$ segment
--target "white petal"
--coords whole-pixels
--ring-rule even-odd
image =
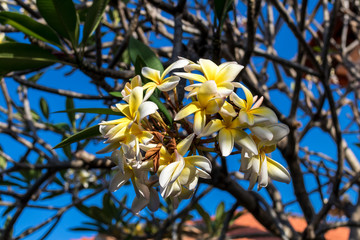
[[[145,117],[156,112],[158,109],[157,105],[154,103],[150,101],[145,101],[147,102],[143,102],[139,107],[138,111],[140,114],[139,122],[140,121]]]
[[[258,154],[258,151],[256,143],[253,140],[247,133],[242,130],[235,130],[236,132],[234,142],[235,140],[235,144],[236,143],[250,151],[252,153],[256,155]]]
[[[160,205],[160,202],[158,193],[154,188],[150,188],[150,201],[148,205],[148,209],[153,212],[157,211]]]
[[[196,155],[194,156],[189,156],[185,158],[187,162],[199,168],[204,170],[209,173],[211,173],[212,169],[212,165],[209,159],[203,156],[200,156]]]
[[[269,141],[272,140],[274,135],[273,135],[272,131],[271,131],[265,126],[254,126],[249,129],[257,136],[257,137],[263,140]]]
[[[187,65],[188,65],[190,61],[186,59],[181,59],[173,63],[167,68],[164,71],[161,76],[161,80],[162,79],[170,72],[175,69],[183,68]]]
[[[241,161],[240,170],[242,172],[246,172],[252,167],[253,161],[251,160],[253,160],[250,156],[246,151],[245,149],[242,149],[241,157]]]
[[[124,168],[124,164],[126,160],[124,159],[124,155],[122,154],[120,150],[116,150],[112,153],[111,158],[111,160],[116,164],[117,164],[119,169],[122,174],[125,174]]]
[[[219,135],[219,144],[222,155],[223,156],[229,156],[232,151],[234,144],[234,138],[232,135],[231,131],[225,128],[224,128],[220,130]]]
[[[131,209],[134,214],[137,214],[144,208],[149,204],[150,199],[147,199],[143,197],[135,197],[132,203]]]
[[[268,174],[271,179],[282,182],[289,183],[291,180],[290,174],[288,172],[282,165],[270,158],[267,158],[267,164]]]
[[[205,126],[206,120],[205,110],[200,110],[202,111],[198,111],[195,113],[194,120],[193,129],[195,134],[198,135],[202,132]]]
[[[171,90],[175,88],[178,84],[180,80],[180,78],[176,76],[172,76],[166,79],[169,80],[157,86],[157,88],[161,91],[166,92]]]
[[[211,175],[207,172],[201,169],[202,168],[198,168],[196,169],[197,173],[196,173],[198,177],[206,179],[211,179]]]
[[[197,185],[198,181],[198,178],[196,177],[195,176],[189,184],[188,183],[188,188],[190,191],[194,190]]]
[[[260,170],[258,178],[258,189],[259,191],[262,187],[266,187],[268,184],[268,174],[267,163],[266,156],[261,163]]]
[[[159,183],[161,187],[166,188],[168,184],[174,182],[179,176],[185,165],[185,163],[183,159],[182,161],[180,161],[174,162],[165,167],[162,171],[159,178]],[[177,154],[176,152],[175,150],[175,154]]]

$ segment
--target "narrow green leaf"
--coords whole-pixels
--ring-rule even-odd
[[[70,228],[71,231],[91,231],[98,232],[98,229],[89,228],[83,227],[73,227],[75,228]]]
[[[122,92],[109,92],[109,94],[115,97],[123,98],[122,94],[120,93]]]
[[[0,169],[5,169],[7,165],[7,163],[6,159],[2,156],[0,156]]]
[[[137,57],[139,56],[148,67],[158,70],[162,73],[164,69],[160,61],[153,51],[147,46],[141,42],[133,38],[130,38],[129,45],[129,52],[130,58],[133,64],[135,65]]]
[[[158,106],[159,110],[163,113],[166,118],[168,122],[168,123],[172,124],[173,120],[171,115],[170,113],[164,104],[157,98],[153,96],[152,96],[148,99],[153,102]]]
[[[74,4],[72,0],[37,0],[36,3],[40,13],[48,24],[51,27],[60,35],[68,39],[72,42],[73,46],[76,47],[78,43],[79,31],[79,22]]]
[[[56,113],[66,113],[64,112],[71,113],[79,112],[84,113],[92,113],[101,114],[114,115],[125,116],[120,112],[116,112],[110,109],[106,108],[77,108],[73,109],[69,109],[61,111],[53,112]]]
[[[33,45],[18,43],[4,43],[0,45],[0,74],[4,74],[12,71],[42,68],[53,64],[58,61],[54,55],[47,51],[37,46]]]
[[[40,106],[42,113],[46,119],[49,119],[49,109],[47,101],[43,98],[41,98],[40,101]]]
[[[40,23],[25,15],[14,12],[0,12],[0,23],[6,25],[4,24],[8,24],[22,32],[28,35],[36,38],[42,41],[50,43],[55,45],[61,47],[60,41],[55,32],[49,27]]]
[[[109,1],[110,0],[94,0],[92,5],[87,13],[87,15],[84,26],[83,31],[83,35],[82,44],[85,45],[88,38],[95,30],[99,24],[101,20],[102,16]]]
[[[217,18],[219,23],[220,29],[222,29],[222,27],[227,16],[227,14],[231,9],[233,4],[233,0],[215,0],[214,4],[215,10],[215,14]]]
[[[89,128],[87,128],[67,138],[62,141],[57,145],[53,148],[60,148],[68,145],[72,143],[77,142],[81,140],[86,139],[100,135],[99,128],[98,124]]]
[[[75,112],[71,111],[67,111],[68,118],[72,127],[75,128]],[[66,110],[73,109],[74,109],[74,103],[73,98],[67,97],[66,100]]]

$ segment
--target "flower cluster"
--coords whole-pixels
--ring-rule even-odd
[[[213,151],[225,157],[237,153],[233,152],[234,146],[241,147],[241,165],[240,169],[250,181],[249,190],[258,182],[259,189],[267,186],[269,177],[277,181],[290,182],[290,175],[285,168],[265,154],[275,151],[277,142],[287,135],[289,130],[287,126],[278,122],[276,114],[270,109],[262,105],[263,98],[255,97],[244,85],[233,81],[244,67],[234,62],[228,62],[218,65],[207,59],[200,59],[197,64],[186,59],[181,59],[170,65],[163,73],[145,66],[140,73],[148,82],[144,85],[141,77],[137,76],[127,83],[121,93],[125,102],[116,104],[112,111],[120,112],[125,117],[115,120],[100,122],[100,131],[108,144],[100,153],[112,152],[111,159],[117,166],[117,172],[110,184],[110,190],[115,191],[125,184],[130,178],[136,193],[132,208],[135,213],[147,206],[152,211],[158,210],[159,204],[158,187],[163,198],[170,198],[175,206],[183,199],[187,199],[191,197],[197,185],[199,178],[207,179],[211,178],[212,164],[208,158]],[[168,107],[167,111],[172,112],[175,123],[171,123],[164,121],[162,113],[153,101],[146,101],[154,94],[159,95],[160,91],[164,94]],[[183,103],[188,103],[184,108],[178,100],[176,87],[182,78],[189,81],[190,85],[186,86],[187,98]],[[237,88],[243,91],[245,99],[239,97],[236,93]],[[173,99],[169,95],[168,91],[173,91]]]

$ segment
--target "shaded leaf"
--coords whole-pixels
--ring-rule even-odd
[[[42,68],[53,64],[58,61],[56,57],[49,52],[37,46],[27,44],[17,43],[4,43],[0,45],[0,74],[4,74],[12,71],[33,69]]]
[[[75,130],[75,112],[69,111],[67,111],[68,118],[70,122],[70,123]],[[66,100],[66,110],[73,109],[74,109],[74,103],[73,98],[67,97]]]
[[[195,205],[195,209],[196,209],[203,219],[205,223],[207,230],[207,232],[211,234],[213,232],[212,229],[211,219],[209,214],[202,208],[200,204],[196,203]]]
[[[85,113],[92,113],[101,114],[114,115],[125,116],[120,112],[116,112],[110,109],[104,108],[77,108],[73,109],[69,109],[61,111],[53,112],[56,113],[65,113],[63,112],[72,113],[78,112]]]
[[[163,103],[157,98],[153,95],[148,99],[153,102],[157,105],[159,109],[164,115],[168,122],[168,123],[172,124],[173,120],[171,115],[169,111]]]
[[[60,41],[55,32],[49,27],[40,23],[25,15],[14,12],[0,12],[0,23],[4,24],[8,24],[29,36],[31,36],[40,40],[46,42],[53,44],[59,47],[61,47]]]
[[[48,24],[60,35],[70,40],[75,48],[77,46],[79,33],[79,23],[74,4],[72,0],[37,0],[36,3],[40,13]]]
[[[92,5],[88,11],[87,14],[83,30],[83,35],[82,44],[85,44],[88,38],[94,31],[99,24],[101,20],[102,16],[109,1],[110,0],[94,0]]]
[[[60,148],[68,145],[72,143],[77,142],[81,140],[86,139],[100,135],[99,128],[98,124],[89,128],[87,128],[67,138],[62,141],[57,145],[53,148]]]
[[[43,98],[41,98],[40,101],[40,106],[42,113],[46,119],[49,119],[49,109],[47,101]]]
[[[153,51],[147,46],[141,42],[131,37],[129,43],[129,52],[130,58],[133,64],[135,65],[137,58],[140,57],[145,64],[145,65],[149,67],[160,71],[161,73],[164,70],[162,65],[160,61]]]

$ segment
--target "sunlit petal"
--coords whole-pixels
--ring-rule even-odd
[[[241,130],[233,130],[236,131],[235,136],[235,143],[236,143],[243,147],[247,149],[252,153],[256,155],[258,154],[257,146],[253,140],[245,131]]]
[[[209,173],[211,173],[212,167],[211,163],[209,159],[203,156],[196,155],[194,156],[189,156],[184,159],[188,162],[188,163],[193,165]]]
[[[224,128],[220,130],[219,135],[219,144],[222,155],[223,156],[229,156],[232,151],[234,144],[234,138],[232,135],[231,131],[225,128]]]
[[[174,74],[185,79],[201,82],[203,83],[207,81],[207,79],[203,76],[199,74],[189,73],[175,72]]]
[[[243,66],[238,64],[235,62],[231,62],[225,65],[220,65],[217,73],[216,74],[216,79],[217,83],[225,82],[229,82],[233,81],[244,67]]]
[[[278,121],[278,119],[275,113],[270,108],[264,107],[260,107],[255,109],[250,109],[252,110],[248,112],[250,113],[260,117],[264,118],[273,123],[277,123]],[[258,120],[257,122],[259,122]]]
[[[225,127],[223,123],[220,119],[217,119],[210,121],[204,128],[203,130],[198,137],[208,136],[216,132]]]
[[[292,180],[291,179],[289,172],[280,164],[272,159],[268,157],[267,158],[267,164],[268,174],[271,179],[278,181],[288,183]]]
[[[216,72],[218,68],[218,67],[215,63],[208,59],[201,59],[200,58],[199,63],[207,80],[215,80],[216,76]]]
[[[228,96],[232,93],[233,93],[234,87],[232,84],[228,82],[223,82],[225,83],[218,84],[217,87],[217,91],[219,95],[223,97]]]
[[[172,76],[168,78],[167,77],[166,81],[165,81],[161,84],[156,87],[159,89],[159,90],[164,92],[169,91],[175,88],[178,84],[180,80],[180,78],[176,76]]]
[[[129,108],[131,117],[135,118],[135,111],[136,113],[140,105],[143,101],[143,88],[141,87],[135,87],[132,91],[129,100]]]
[[[205,110],[200,110],[202,111],[198,111],[195,113],[194,120],[193,129],[195,134],[198,135],[200,134],[205,126],[206,121],[206,117]]]
[[[176,69],[182,68],[189,64],[190,61],[186,59],[181,59],[173,63],[167,68],[164,71],[161,76],[161,79],[164,79],[167,74],[173,70]]]
[[[147,102],[144,102],[140,105],[138,110],[140,114],[139,121],[140,121],[145,117],[150,115],[151,114],[155,113],[158,109],[157,105],[154,103],[150,101],[145,101]]]
[[[179,143],[177,145],[177,149],[178,153],[182,156],[184,156],[189,149],[195,136],[195,134],[193,133],[189,135]]]
[[[146,78],[156,83],[159,83],[160,79],[160,71],[147,67],[143,67],[141,71],[141,74]]]
[[[233,92],[232,94],[231,92],[230,99],[233,103],[234,102],[235,105],[241,108],[246,108],[246,102],[242,99],[235,93]]]
[[[153,83],[149,84],[151,83],[148,83],[143,87],[147,86],[146,92],[143,100],[144,101],[148,100],[148,97],[149,99],[155,90],[157,85]],[[144,89],[145,91],[145,88]]]
[[[215,81],[211,80],[210,81],[206,81],[206,82],[202,84],[198,91],[198,100],[200,104],[202,107],[206,107],[209,101],[214,97],[217,92],[217,87]]]
[[[263,140],[269,141],[272,140],[274,135],[273,135],[272,131],[269,130],[266,125],[264,126],[254,126],[250,128],[252,133],[256,135],[259,138]]]
[[[201,109],[198,103],[190,103],[190,104],[181,109],[175,116],[174,120],[177,121],[186,117],[190,115],[195,112],[200,111]]]

